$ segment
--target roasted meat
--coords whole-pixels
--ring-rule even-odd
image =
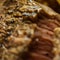
[[[45,5],[47,5],[57,12],[60,13],[60,0],[34,0]]]
[[[6,0],[1,4],[0,15],[0,60],[55,60],[59,59],[60,49],[59,35],[60,31],[59,33],[60,29],[57,27],[60,27],[60,14],[57,13],[47,6],[44,5],[39,3],[32,0]]]

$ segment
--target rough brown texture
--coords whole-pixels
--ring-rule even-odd
[[[60,13],[60,0],[34,0],[36,1],[43,4],[47,5],[57,12]]]
[[[18,60],[16,59],[21,60],[23,57],[23,60],[53,60],[56,55],[56,52],[53,51],[55,47],[55,43],[54,40],[55,36],[54,32],[55,34],[54,30],[55,28],[60,27],[60,15],[54,11],[50,8],[42,4],[40,4],[34,1],[30,0],[29,1],[27,0],[17,0],[19,1],[15,0],[6,0],[3,4],[0,11],[0,29],[1,27],[0,32],[0,45],[2,45],[0,50],[1,50],[0,52],[4,52],[0,54],[0,56],[2,60],[4,59],[9,60],[10,57],[10,60]],[[58,41],[57,39],[56,41]],[[13,41],[13,45],[12,43]],[[58,54],[59,56],[59,53]]]

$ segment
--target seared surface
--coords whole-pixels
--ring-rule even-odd
[[[21,0],[6,0],[0,8],[1,8],[0,11],[0,46],[1,44],[0,50],[1,54],[0,55],[0,59],[3,60],[3,59],[6,60],[21,60],[23,56],[23,59],[26,60],[53,60],[54,56],[55,58],[56,52],[53,51],[55,47],[58,47],[54,45],[56,45],[55,42],[58,41],[58,38],[56,41],[54,40],[55,38],[55,34],[54,29],[58,27],[60,27],[60,15],[54,11],[50,8],[44,5],[38,3],[34,1],[28,0],[30,1],[24,0],[25,1]],[[58,54],[59,56],[59,53]]]

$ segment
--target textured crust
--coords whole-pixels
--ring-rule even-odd
[[[13,58],[9,60],[21,59],[20,58],[20,57],[24,59],[22,60],[54,60],[52,59],[56,60],[58,59],[54,58],[58,56],[60,52],[56,50],[60,49],[60,47],[57,46],[60,46],[60,45],[56,45],[59,44],[60,44],[60,43],[58,43],[59,41],[58,37],[59,38],[58,36],[56,39],[56,35],[57,35],[60,33],[56,31],[58,30],[58,31],[60,30],[54,28],[60,27],[60,18],[59,14],[54,11],[50,8],[44,5],[38,3],[34,1],[28,0],[30,1],[24,0],[26,2],[23,2],[23,0],[18,1],[16,0],[6,0],[4,4],[3,5],[2,9],[0,11],[1,15],[0,16],[0,29],[1,27],[0,31],[1,33],[0,35],[1,41],[0,45],[2,42],[2,46],[3,54],[2,53],[0,54],[4,55],[2,54],[7,55],[10,57],[12,57],[13,54]],[[22,54],[19,52],[23,51],[23,53]],[[15,47],[19,49],[16,50]],[[7,49],[8,51],[8,52],[6,51]],[[8,60],[10,59],[5,59]],[[13,45],[12,43],[13,41]],[[3,56],[5,57],[7,56]]]

